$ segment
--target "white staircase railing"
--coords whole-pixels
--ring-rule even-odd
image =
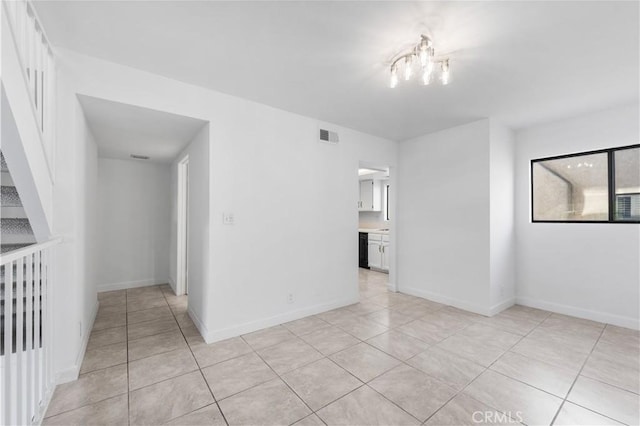
[[[61,240],[55,239],[45,243],[34,245],[0,256],[0,288],[1,302],[0,355],[0,424],[9,425],[27,425],[36,424],[40,421],[53,389],[53,378],[51,366],[51,312],[50,307],[52,256],[54,248]]]
[[[29,0],[2,0],[9,24],[15,43],[26,84],[29,90],[32,108],[42,136],[42,140],[47,157],[50,175],[52,173],[51,158],[52,160],[55,119],[54,115],[55,101],[54,97],[56,82],[53,52],[35,11]]]

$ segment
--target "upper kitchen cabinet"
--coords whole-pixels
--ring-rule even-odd
[[[359,199],[358,206],[359,211],[369,211],[380,212],[382,207],[381,184],[379,180],[361,180],[360,183]]]

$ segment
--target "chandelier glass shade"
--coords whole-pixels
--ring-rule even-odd
[[[399,72],[401,72],[405,81],[409,81],[417,71],[419,74],[422,85],[428,85],[432,82],[434,73],[438,70],[441,83],[446,86],[450,80],[449,58],[435,58],[435,51],[431,39],[425,35],[421,35],[421,41],[409,51],[396,56],[390,67],[390,87],[393,88],[397,86],[399,81]]]

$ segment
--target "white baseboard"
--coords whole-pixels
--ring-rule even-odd
[[[176,293],[176,283],[173,277],[169,276],[168,281],[168,282],[172,289],[175,295]]]
[[[211,343],[218,341],[223,340],[263,329],[327,311],[350,305],[359,302],[359,298],[345,299],[324,304],[317,305],[258,320],[226,328],[203,332],[207,328],[202,325],[202,330],[196,322],[196,324],[206,342]],[[196,318],[192,317],[195,323]]]
[[[387,285],[387,287],[388,291],[393,292],[398,292],[398,289],[396,284],[389,282]]]
[[[84,334],[78,354],[73,366],[56,373],[55,378],[55,384],[56,386],[60,384],[76,380],[78,378],[80,370],[86,351],[91,332],[99,307],[99,302],[96,300],[90,319],[90,324],[86,324],[84,330]]]
[[[400,287],[398,291],[414,296],[419,297],[439,303],[451,306],[474,313],[486,316],[491,316],[492,309],[488,309],[485,307],[470,303],[465,301],[420,289],[409,287]]]
[[[489,311],[489,316],[493,316],[509,308],[515,304],[516,302],[516,298],[512,297],[496,304],[491,307]]]
[[[207,336],[209,333],[208,329],[204,323],[195,312],[192,311],[190,306],[188,306],[187,313],[194,323],[196,327],[207,343],[212,343],[208,341],[207,341],[205,337],[203,336]]]
[[[38,411],[33,422],[29,423],[30,424],[41,426],[42,422],[47,411],[55,390],[56,386],[55,381],[50,388],[46,390],[41,403],[38,409]]]
[[[640,329],[640,320],[636,318],[621,316],[604,312],[585,309],[573,306],[560,304],[552,302],[521,297],[516,297],[516,303],[521,305],[545,310],[557,313],[585,319],[637,330]]]
[[[102,284],[98,285],[97,290],[98,292],[102,292],[118,290],[135,288],[168,283],[168,279],[146,279],[148,280],[143,280],[123,282],[116,283]]]

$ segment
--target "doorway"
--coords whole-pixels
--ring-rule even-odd
[[[187,154],[178,164],[178,182],[177,231],[177,271],[176,295],[184,295],[188,294],[188,256],[189,210],[189,158]]]
[[[379,291],[379,285],[385,290],[396,291],[393,281],[395,265],[395,254],[393,248],[393,222],[395,210],[391,172],[392,168],[387,165],[378,164],[360,161],[358,169],[358,200],[357,204],[358,216],[359,247],[358,258],[361,297],[370,291]],[[370,281],[375,281],[375,286],[370,286]]]

